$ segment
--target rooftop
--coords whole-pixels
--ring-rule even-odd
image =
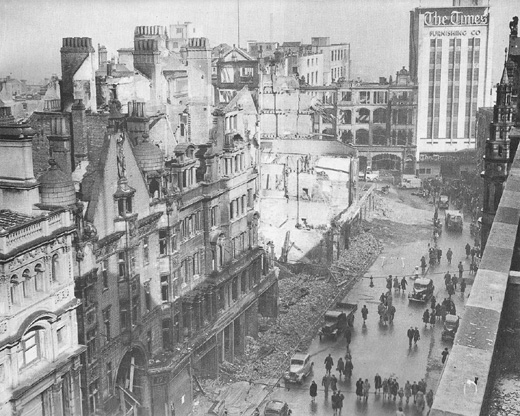
[[[22,214],[6,209],[2,209],[0,212],[0,228],[7,229],[13,228],[24,224],[28,222],[33,220],[33,218],[29,216]]]

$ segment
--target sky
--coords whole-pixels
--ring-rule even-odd
[[[247,40],[269,41],[271,33],[270,24],[272,14],[272,36],[274,41],[302,41],[309,44],[311,36],[329,36],[332,43],[347,42],[351,44],[352,77],[370,81],[393,75],[404,66],[408,67],[409,33],[409,12],[416,7],[435,7],[450,6],[453,0],[157,0],[0,0],[0,77],[10,76],[37,82],[53,74],[61,76],[60,61],[60,49],[63,37],[92,37],[94,45],[101,44],[108,48],[109,56],[116,55],[119,48],[133,46],[133,32],[136,25],[168,25],[173,23],[189,21],[201,28],[213,47],[223,42],[233,45],[238,43],[237,11],[240,7],[240,45],[245,48]],[[481,0],[484,6],[490,5],[494,44],[493,55],[493,83],[499,80],[509,33],[508,23],[513,16],[520,14],[520,0]]]

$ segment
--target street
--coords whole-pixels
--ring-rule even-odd
[[[374,393],[374,378],[377,372],[383,379],[393,376],[403,388],[407,380],[411,383],[425,378],[429,391],[430,387],[435,391],[442,370],[441,353],[445,347],[451,348],[451,343],[440,340],[443,327],[441,320],[432,328],[422,322],[422,314],[430,304],[408,302],[408,295],[413,286],[413,280],[407,277],[408,289],[406,293],[392,291],[394,305],[397,309],[393,325],[386,326],[380,323],[377,308],[381,293],[386,292],[386,278],[389,274],[400,276],[411,275],[421,256],[426,254],[429,240],[424,239],[406,244],[393,245],[383,240],[384,250],[366,274],[354,287],[349,295],[349,301],[358,304],[350,348],[354,367],[352,379],[338,381],[338,388],[345,396],[342,415],[395,415],[400,400],[383,400],[382,395]],[[314,365],[314,371],[301,386],[292,385],[276,387],[269,398],[287,401],[295,416],[304,415],[332,415],[330,396],[325,397],[321,381],[325,374],[324,359],[330,353],[334,360],[333,373],[338,374],[335,370],[338,357],[344,357],[346,350],[346,342],[343,337],[337,341],[315,337],[309,349]],[[469,261],[465,256],[464,246],[472,241],[469,231],[469,223],[465,222],[463,233],[447,233],[445,227],[437,245],[443,249],[443,257],[440,264],[427,271],[426,276],[433,280],[435,287],[435,297],[440,303],[447,295],[443,278],[445,271],[456,272],[458,261],[463,262],[468,285],[466,295],[470,292],[472,279],[469,274]],[[368,379],[371,385],[370,395],[367,402],[356,397],[355,384],[359,378]],[[419,328],[421,337],[416,346],[408,347],[407,329],[411,326]],[[412,399],[409,404],[403,404],[403,410],[407,416],[427,414],[427,407],[422,414],[414,405]],[[459,315],[463,315],[464,301],[457,285],[457,291],[453,298]],[[309,387],[313,379],[318,385],[318,395],[314,404],[310,401]],[[369,311],[368,318],[364,326],[360,311],[365,304]],[[445,254],[449,246],[453,252],[452,264],[448,265]],[[369,286],[369,276],[373,276],[374,287]],[[439,212],[439,217],[443,222],[445,213]],[[400,224],[403,229],[411,225]],[[430,207],[432,217],[434,208]]]

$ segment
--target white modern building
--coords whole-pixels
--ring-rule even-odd
[[[443,161],[454,161],[453,153],[475,148],[476,128],[476,113],[479,107],[491,106],[491,36],[489,7],[463,7],[425,8],[417,8],[410,13],[410,70],[412,79],[418,86],[417,143],[418,170],[426,166],[432,176],[440,173],[440,166]]]

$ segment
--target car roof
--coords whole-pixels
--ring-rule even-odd
[[[266,405],[266,409],[273,410],[280,410],[284,407],[285,403],[285,402],[278,400],[270,400]]]
[[[446,322],[454,323],[458,321],[458,319],[459,319],[457,315],[448,314],[446,317]]]
[[[290,358],[293,359],[298,359],[305,360],[308,356],[308,354],[302,353],[296,353]]]
[[[415,282],[416,283],[423,285],[428,285],[432,280],[428,278],[418,278],[420,279],[416,279]]]

